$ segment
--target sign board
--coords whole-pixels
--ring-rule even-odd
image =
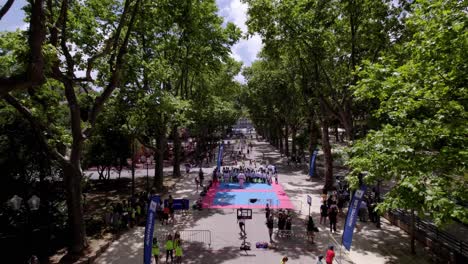
[[[351,202],[350,202],[348,211],[344,228],[342,239],[342,243],[347,250],[349,251],[351,246],[354,228],[356,224],[358,213],[360,207],[361,201],[362,201],[367,188],[366,185],[362,185],[359,190],[357,190],[352,198]]]
[[[147,264],[151,264],[152,258],[152,244],[156,214],[156,210],[157,204],[161,203],[161,201],[160,196],[152,196],[150,202],[148,206],[147,220],[145,229],[144,244],[144,263]]]
[[[237,209],[237,219],[252,219],[252,209],[245,209],[239,208],[241,209]]]
[[[176,210],[188,210],[190,209],[189,204],[189,200],[187,199],[173,199],[173,209]],[[165,199],[164,202],[164,206],[168,206],[168,199]]]
[[[312,203],[312,197],[309,195],[307,195],[307,202],[309,205],[309,207]]]

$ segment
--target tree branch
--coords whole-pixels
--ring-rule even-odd
[[[94,81],[91,76],[91,74],[94,64],[95,61],[101,57],[105,56],[105,55],[109,54],[109,53],[111,49],[111,44],[112,40],[110,37],[106,42],[104,49],[102,52],[98,53],[91,57],[87,60],[87,65],[86,76],[85,78],[87,81],[94,82]]]
[[[42,52],[42,48],[46,33],[45,28],[45,20],[43,4],[43,0],[37,0],[32,3],[31,17],[29,31],[29,37],[28,41],[30,50],[29,62],[26,73],[15,75],[8,78],[0,78],[0,96],[7,95],[10,91],[28,88],[41,85],[45,82],[44,69],[45,66],[44,59]],[[6,4],[2,9],[3,10],[5,8]]]
[[[130,36],[132,32],[136,17],[137,12],[140,6],[141,0],[137,0],[136,4],[134,6],[124,40],[118,51],[115,63],[115,66],[112,66],[113,62],[113,58],[109,61],[111,70],[111,76],[108,84],[101,95],[97,97],[92,108],[91,108],[89,116],[89,121],[92,128],[96,121],[97,116],[102,109],[103,106],[110,96],[120,83],[121,71],[123,64],[123,58],[127,51],[127,47]],[[84,135],[89,136],[91,132],[91,128],[86,130]],[[127,7],[129,1],[127,1],[125,6]],[[121,23],[125,23],[123,19],[121,19]],[[121,15],[125,17],[125,13]],[[118,28],[121,28],[120,24]]]
[[[67,162],[66,158],[55,149],[50,146],[47,142],[45,135],[52,135],[48,127],[34,117],[30,110],[19,102],[17,99],[9,94],[5,94],[7,95],[3,95],[4,100],[18,111],[31,125],[41,141],[40,144],[42,144],[49,154],[60,162]]]
[[[14,2],[14,0],[8,0],[3,6],[0,10],[0,21],[3,17],[8,11]]]

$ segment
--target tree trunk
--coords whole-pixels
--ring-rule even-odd
[[[156,144],[157,150],[155,154],[156,154],[155,174],[154,179],[154,187],[158,190],[162,190],[163,188],[163,177],[164,159],[164,155],[166,144],[166,142],[165,133],[161,133],[157,136],[156,140]]]
[[[131,158],[131,171],[132,183],[131,192],[133,198],[135,195],[135,165],[136,161],[135,156],[136,152],[135,147],[135,139],[132,139],[131,148],[131,153],[132,157]]]
[[[283,136],[283,132],[281,126],[278,126],[278,130],[277,135],[278,145],[279,151],[281,154],[284,153]]]
[[[287,125],[285,128],[285,138],[284,136],[285,142],[285,152],[284,152],[286,156],[289,156],[290,152],[289,154],[289,129]]]
[[[82,194],[82,184],[81,186],[82,172],[79,163],[79,159],[76,161],[64,162],[62,166],[66,191],[66,196],[68,212],[68,223],[71,234],[70,250],[74,253],[80,253],[88,246],[86,238],[85,225],[83,213]]]
[[[328,121],[324,120],[323,119],[321,123],[322,125],[322,149],[324,153],[325,165],[325,184],[324,189],[328,190],[332,189],[334,183],[333,172],[333,161],[330,142],[329,141],[329,136],[328,127],[329,129]]]
[[[173,177],[177,177],[176,178],[181,176],[180,168],[181,144],[177,126],[174,126],[173,129],[172,133],[174,145],[173,144],[174,149],[173,150],[174,154],[173,159]]]
[[[345,104],[345,110],[339,112],[340,120],[345,130],[346,135],[349,141],[350,140],[354,140],[354,131],[353,120],[352,116],[350,103],[349,102],[346,106]]]
[[[312,120],[309,125],[310,130],[309,145],[309,152],[311,155],[316,148],[317,148],[318,142],[318,132],[319,128],[317,126],[316,122]]]
[[[109,165],[107,168],[107,173],[106,171],[107,176],[107,180],[110,180],[111,172],[111,168]]]
[[[291,156],[295,156],[297,155],[296,140],[296,136],[297,132],[295,128],[293,128],[292,131],[292,151]]]
[[[104,176],[105,167],[103,166],[98,165],[97,167],[97,171],[99,176],[98,179],[100,180],[104,180],[105,177]]]

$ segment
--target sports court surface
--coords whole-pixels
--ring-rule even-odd
[[[211,187],[203,200],[203,208],[227,209],[234,208],[264,208],[268,202],[273,209],[281,208],[286,209],[294,209],[293,205],[280,184],[274,184],[270,185],[261,183],[245,183],[244,188],[240,188],[239,183],[217,183]]]

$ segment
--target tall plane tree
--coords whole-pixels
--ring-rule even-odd
[[[81,2],[64,0],[57,1],[32,1],[31,8],[29,34],[24,35],[29,41],[27,52],[29,59],[23,62],[24,68],[20,68],[9,76],[3,76],[0,85],[3,99],[22,114],[34,127],[39,136],[39,143],[47,149],[50,157],[61,163],[67,197],[68,219],[71,235],[70,248],[72,252],[81,252],[87,245],[83,212],[81,179],[82,181],[81,161],[84,141],[91,136],[97,117],[104,107],[107,100],[119,86],[126,62],[124,57],[133,32],[133,26],[138,15],[142,0],[127,0],[122,2],[109,0],[102,1],[90,0]],[[47,121],[47,109],[65,104],[69,111],[65,128],[61,126],[54,120]],[[26,73],[26,77],[22,83],[11,86],[15,90],[9,94],[10,89],[3,89],[3,83]],[[54,105],[47,105],[46,99],[51,96],[60,96],[59,101]],[[17,90],[29,83],[33,83],[25,90]],[[21,63],[22,57],[16,57]],[[22,51],[15,51],[18,55]]]

